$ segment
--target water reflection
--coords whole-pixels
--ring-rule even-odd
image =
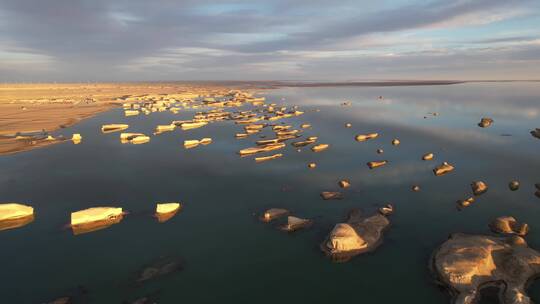
[[[0,276],[5,303],[42,303],[45,298],[55,298],[50,293],[83,282],[96,303],[119,303],[160,289],[160,303],[179,302],[215,303],[217,297],[228,302],[248,302],[256,298],[260,303],[278,303],[284,296],[294,302],[350,301],[350,289],[361,293],[365,303],[402,303],[403,299],[414,299],[415,303],[448,303],[448,295],[438,290],[425,266],[433,249],[440,245],[451,232],[485,233],[488,222],[497,216],[510,215],[532,225],[527,241],[532,248],[540,248],[540,234],[534,232],[540,214],[540,200],[535,195],[540,159],[537,157],[540,141],[531,136],[530,131],[539,128],[540,88],[533,84],[463,84],[437,87],[347,88],[286,88],[267,92],[267,100],[279,105],[298,105],[305,114],[284,121],[293,128],[310,123],[300,139],[286,142],[287,146],[279,150],[280,159],[257,165],[253,157],[240,158],[237,151],[256,146],[257,135],[269,138],[274,133],[267,128],[256,135],[237,140],[234,135],[244,133],[243,127],[226,121],[184,131],[179,129],[152,137],[151,141],[144,145],[121,145],[118,133],[102,134],[99,127],[111,122],[130,124],[130,131],[152,134],[156,126],[192,118],[195,111],[157,112],[150,115],[125,117],[118,109],[84,121],[54,135],[79,133],[85,138],[82,145],[63,144],[0,158],[0,192],[6,200],[31,202],[40,212],[36,222],[24,228],[0,232],[0,260],[14,260],[17,262],[2,264],[3,272],[10,276]],[[376,252],[358,257],[346,264],[335,265],[324,258],[317,246],[350,208],[362,208],[369,215],[385,203],[395,206],[391,227]],[[93,207],[92,203],[121,201],[123,207],[135,214],[148,214],[150,202],[180,197],[190,208],[177,219],[160,225],[147,216],[126,218],[116,228],[76,238],[60,230],[70,211]],[[167,254],[179,255],[185,258],[187,266],[181,274],[163,277],[158,284],[136,291],[125,286],[132,274],[148,261]],[[314,221],[312,226],[293,235],[280,233],[267,225],[259,225],[254,215],[271,208],[285,208]],[[458,213],[455,202],[472,196],[470,183],[479,179],[488,183],[491,189]],[[312,142],[297,152],[290,142],[318,136],[317,142],[330,145],[320,154],[311,151]],[[184,140],[212,138],[212,144],[201,149],[183,149]],[[446,160],[455,167],[454,171],[436,178],[432,170]],[[344,200],[325,201],[318,196],[322,191],[343,191]],[[384,159],[389,163],[372,171],[366,166],[366,162]],[[379,137],[363,142],[355,141],[355,136],[377,132]],[[483,116],[495,119],[489,129],[476,126]],[[538,302],[540,284],[533,284],[529,294]],[[519,191],[509,191],[508,184],[511,180],[520,180]],[[351,188],[339,189],[337,181],[349,179]],[[426,153],[433,153],[433,161],[421,160]],[[32,293],[20,292],[22,286],[32,288]],[[412,185],[418,185],[422,191],[410,191]],[[392,139],[399,138],[399,146],[392,145]],[[387,286],[394,286],[394,292],[387,293]],[[339,105],[350,99],[351,106]],[[266,292],[271,289],[280,291],[278,294]]]

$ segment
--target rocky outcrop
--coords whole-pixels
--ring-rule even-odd
[[[464,200],[458,200],[456,203],[459,211],[460,210],[464,208],[468,207],[474,203],[475,202],[475,198],[474,197],[470,197]]]
[[[343,223],[336,224],[326,239],[320,246],[323,251],[333,259],[339,261],[346,261],[355,256],[362,253],[374,250],[382,242],[383,232],[390,224],[386,216],[378,213],[369,217],[362,217],[359,211],[356,210],[351,212],[347,221]]]
[[[482,181],[476,181],[472,183],[471,182],[471,187],[474,194],[475,195],[477,196],[487,192],[488,188],[487,184]]]
[[[454,166],[453,166],[447,162],[444,162],[439,166],[432,170],[436,176],[439,176],[444,175],[454,170]]]
[[[346,179],[339,181],[338,184],[341,188],[349,188],[351,185],[349,180],[344,180]]]
[[[359,142],[361,142],[376,138],[378,137],[378,133],[370,133],[368,134],[360,134],[355,136],[355,140]]]
[[[480,122],[478,124],[479,127],[486,128],[492,125],[493,121],[494,123],[493,119],[489,118],[482,118]]]
[[[426,153],[428,154],[424,154],[422,157],[422,160],[433,160],[434,156],[434,154],[432,153]]]
[[[517,191],[519,189],[520,185],[519,181],[514,180],[509,183],[509,189],[512,191]]]
[[[367,163],[367,166],[371,169],[383,166],[387,164],[389,162],[386,160],[382,160],[380,161],[372,161]]]
[[[313,222],[309,219],[305,219],[293,216],[288,216],[287,221],[287,223],[281,226],[280,227],[281,230],[289,232],[293,232],[301,229],[309,227]]]
[[[33,207],[17,203],[0,203],[0,231],[10,229],[21,227],[30,223],[34,220],[34,211]]]
[[[524,236],[529,232],[529,227],[527,223],[518,223],[514,217],[508,216],[504,216],[494,219],[489,225],[489,227],[493,232],[503,234],[510,234],[508,235],[515,234],[520,236]]]
[[[458,233],[453,235],[438,248],[434,252],[430,262],[431,269],[437,278],[438,282],[449,290],[453,297],[453,303],[460,304],[470,304],[475,303],[482,288],[495,286],[501,288],[500,303],[507,304],[527,304],[532,303],[525,292],[526,283],[532,278],[540,274],[540,253],[528,247],[524,239],[518,236],[502,237],[496,237],[480,235],[470,235]]]

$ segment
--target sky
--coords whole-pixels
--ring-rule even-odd
[[[461,80],[482,79],[540,79],[540,0],[391,0],[366,1],[354,0],[250,0],[246,1],[216,0],[0,0],[0,82],[71,81],[149,81],[186,80],[304,80],[331,81],[451,79]]]

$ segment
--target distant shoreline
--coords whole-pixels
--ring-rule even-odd
[[[298,82],[286,83],[287,82],[282,83],[278,82],[272,85],[279,87],[334,87],[351,86],[374,87],[397,86],[425,86],[442,85],[446,85],[459,84],[466,83],[466,81],[360,81],[356,82],[314,82],[302,83]]]

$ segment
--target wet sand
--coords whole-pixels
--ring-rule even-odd
[[[44,139],[16,139],[17,134],[25,133],[38,134],[47,134],[56,130],[70,126],[97,114],[133,101],[133,97],[156,94],[187,93],[192,93],[204,95],[211,93],[222,93],[230,88],[216,84],[144,83],[103,83],[100,84],[0,84],[0,139],[0,155],[10,154],[29,150],[61,142],[61,140],[52,141]]]

